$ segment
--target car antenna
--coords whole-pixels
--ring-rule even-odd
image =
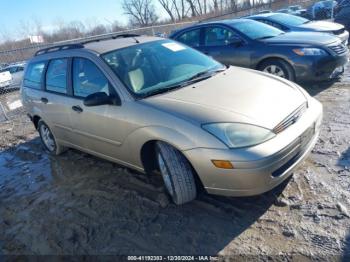
[[[133,36],[132,38],[134,39],[136,43],[140,43],[139,40],[135,39],[137,38]]]

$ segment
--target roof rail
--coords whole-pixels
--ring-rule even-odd
[[[85,41],[81,42],[81,44],[85,44],[93,42],[105,41],[105,40],[121,38],[135,37],[140,36],[139,34],[125,33],[123,34],[113,35],[102,38],[98,38]]]
[[[67,44],[54,46],[38,50],[34,55],[35,56],[36,56],[52,52],[63,50],[74,49],[83,48],[85,43],[86,44],[92,42],[97,42],[106,40],[111,39],[123,38],[132,37],[136,37],[141,35],[137,34],[125,33],[126,34],[112,35],[107,37],[101,38],[97,38],[89,40],[74,44]]]
[[[44,54],[51,52],[53,52],[62,50],[73,49],[82,48],[84,47],[83,44],[64,44],[66,45],[61,45],[49,47],[47,48],[41,49],[36,52],[34,56],[36,56]]]

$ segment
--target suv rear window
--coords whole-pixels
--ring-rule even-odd
[[[43,71],[45,66],[45,62],[36,62],[38,63],[33,63],[29,64],[25,75],[24,78],[24,86],[36,89],[41,89],[41,82]]]

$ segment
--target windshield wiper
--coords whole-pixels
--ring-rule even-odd
[[[159,94],[167,92],[171,90],[173,90],[178,89],[183,87],[185,85],[182,83],[180,84],[172,85],[167,87],[154,90],[146,92],[141,94],[142,97],[140,98],[143,98]]]
[[[178,89],[191,84],[198,81],[206,79],[211,77],[217,73],[224,71],[228,68],[226,67],[214,70],[207,70],[196,74],[187,79],[182,82],[162,88],[143,93],[141,98],[144,98],[150,96],[167,92],[173,90]]]
[[[281,34],[275,35],[265,36],[258,38],[254,39],[257,40],[261,40],[271,38],[285,34],[284,32],[279,33]]]
[[[190,79],[185,80],[185,82],[186,82],[198,79],[203,77],[204,78],[208,78],[214,75],[215,74],[226,70],[228,68],[224,67],[226,68],[222,68],[214,70],[206,70],[198,73],[189,78]]]
[[[261,40],[271,38],[275,36],[264,36],[262,37],[256,38],[256,40]]]

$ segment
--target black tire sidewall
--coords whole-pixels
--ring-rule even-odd
[[[167,187],[164,185],[166,189],[166,190],[169,195],[175,201],[173,202],[177,202],[178,197],[175,188],[173,179],[173,175],[170,168],[169,167],[165,157],[164,156],[161,151],[159,147],[157,145],[156,148],[156,152],[157,164],[160,172],[162,176],[163,181],[164,183],[163,175],[161,171],[159,166],[158,155],[159,153],[162,157],[164,162],[164,164],[169,174],[169,177],[171,184],[173,192],[173,195],[171,195],[168,191]]]
[[[55,155],[57,148],[57,144],[54,136],[51,130],[48,126],[44,121],[40,120],[38,123],[38,130],[41,140],[41,142],[46,152],[51,153],[49,154]],[[47,147],[43,140],[43,138],[41,132],[41,126],[45,126],[50,132],[53,138],[55,146],[55,149],[52,151]]]

